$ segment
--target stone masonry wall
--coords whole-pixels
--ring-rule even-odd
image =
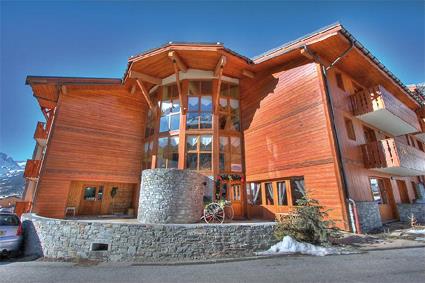
[[[58,259],[86,259],[119,262],[123,261],[132,262],[161,262],[195,260],[248,256],[253,255],[255,251],[265,250],[275,243],[273,233],[274,223],[202,224],[158,224],[122,223],[99,221],[67,220],[45,218],[32,214],[23,214],[25,245],[25,254],[41,256]],[[108,244],[106,251],[91,251],[95,243]]]
[[[205,189],[209,179],[206,177],[196,172],[188,170],[170,169],[151,169],[142,171],[142,181],[140,193],[138,215],[138,220],[142,223],[195,223],[199,221],[203,211],[203,198]]]
[[[412,213],[417,221],[418,222],[424,224],[425,222],[425,204],[423,203],[415,203],[411,204],[399,204],[397,205],[398,207],[400,219],[401,222],[410,222],[410,219],[412,215]]]
[[[366,202],[357,201],[356,204],[357,209],[361,228],[363,233],[374,232],[381,231],[383,228],[380,214],[379,209],[379,205],[375,202]]]

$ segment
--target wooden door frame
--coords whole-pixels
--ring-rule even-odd
[[[387,198],[388,204],[391,208],[394,219],[399,219],[399,215],[395,201],[394,196],[393,189],[391,181],[391,178],[386,177],[374,176],[370,176],[368,177],[369,183],[369,189],[373,199],[373,193],[371,188],[371,184],[370,180],[373,179],[382,180],[383,186],[384,184],[384,189],[387,193]],[[379,188],[379,193],[382,200],[382,194],[380,189]],[[381,204],[378,204],[378,208],[379,206]]]
[[[88,187],[96,187],[94,204],[98,204],[96,202],[98,201],[97,198],[100,187],[103,187],[103,193],[101,202],[99,206],[98,213],[93,215],[100,215],[102,210],[103,201],[106,193],[106,188],[105,184],[101,183],[96,184],[92,183],[93,184],[87,183],[86,183],[82,185],[81,190],[82,190],[81,197],[78,210],[78,214],[80,214],[81,208],[83,207],[83,203],[87,200],[84,200],[84,190]],[[88,215],[92,215],[93,214],[86,214]]]

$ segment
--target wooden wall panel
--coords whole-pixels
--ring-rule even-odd
[[[296,176],[304,176],[306,189],[323,205],[332,210],[331,217],[339,221],[339,227],[348,228],[346,221],[346,213],[344,209],[342,191],[339,183],[334,150],[332,146],[331,134],[328,123],[324,97],[316,64],[310,63],[288,69],[274,70],[273,73],[267,70],[256,76],[255,80],[242,80],[241,85],[241,103],[242,123],[245,145],[245,164],[247,181],[261,181]]]
[[[66,94],[61,94],[59,101],[51,136],[48,144],[46,156],[41,173],[41,180],[37,190],[36,203],[34,211],[42,215],[53,217],[63,217],[66,204],[71,181],[95,181],[140,184],[141,165],[143,148],[144,120],[146,116],[147,107],[141,95],[137,93],[132,95],[123,87],[119,88],[114,87],[112,92],[109,86],[93,86],[93,90],[86,86],[80,88],[74,86],[69,88]]]
[[[355,84],[361,87],[365,87],[360,82],[356,81],[341,71],[336,68],[329,71],[328,76],[329,85],[333,103],[335,116],[335,122],[342,153],[347,180],[347,184],[349,192],[349,196],[356,201],[372,201],[372,195],[370,190],[369,177],[392,178],[391,183],[396,204],[400,202],[400,198],[396,180],[404,180],[407,185],[410,200],[414,200],[414,191],[411,182],[418,182],[417,177],[406,177],[394,176],[371,170],[365,168],[362,154],[360,146],[366,143],[363,127],[366,126],[374,130],[376,135],[377,139],[384,139],[392,136],[365,123],[353,116],[349,97],[354,91]],[[353,123],[356,140],[349,139],[347,133],[344,118],[350,119]],[[336,72],[342,75],[345,91],[339,88],[336,81]],[[395,139],[403,143],[407,143],[406,138],[403,136]]]

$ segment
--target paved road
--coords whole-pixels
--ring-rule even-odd
[[[95,266],[77,266],[71,263],[45,262],[36,261],[30,262],[0,262],[0,282],[101,282],[158,282],[162,283],[171,282],[267,282],[379,282],[425,282],[425,248],[415,248],[413,249],[375,251],[364,254],[320,257],[299,256],[285,257],[277,257],[265,259],[211,264],[164,266],[138,266],[126,264],[103,264]]]

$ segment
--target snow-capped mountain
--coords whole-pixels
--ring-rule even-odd
[[[25,184],[25,180],[23,174],[25,167],[26,162],[17,162],[11,157],[4,153],[0,152],[0,197],[5,196],[15,195],[22,196],[24,190]]]

